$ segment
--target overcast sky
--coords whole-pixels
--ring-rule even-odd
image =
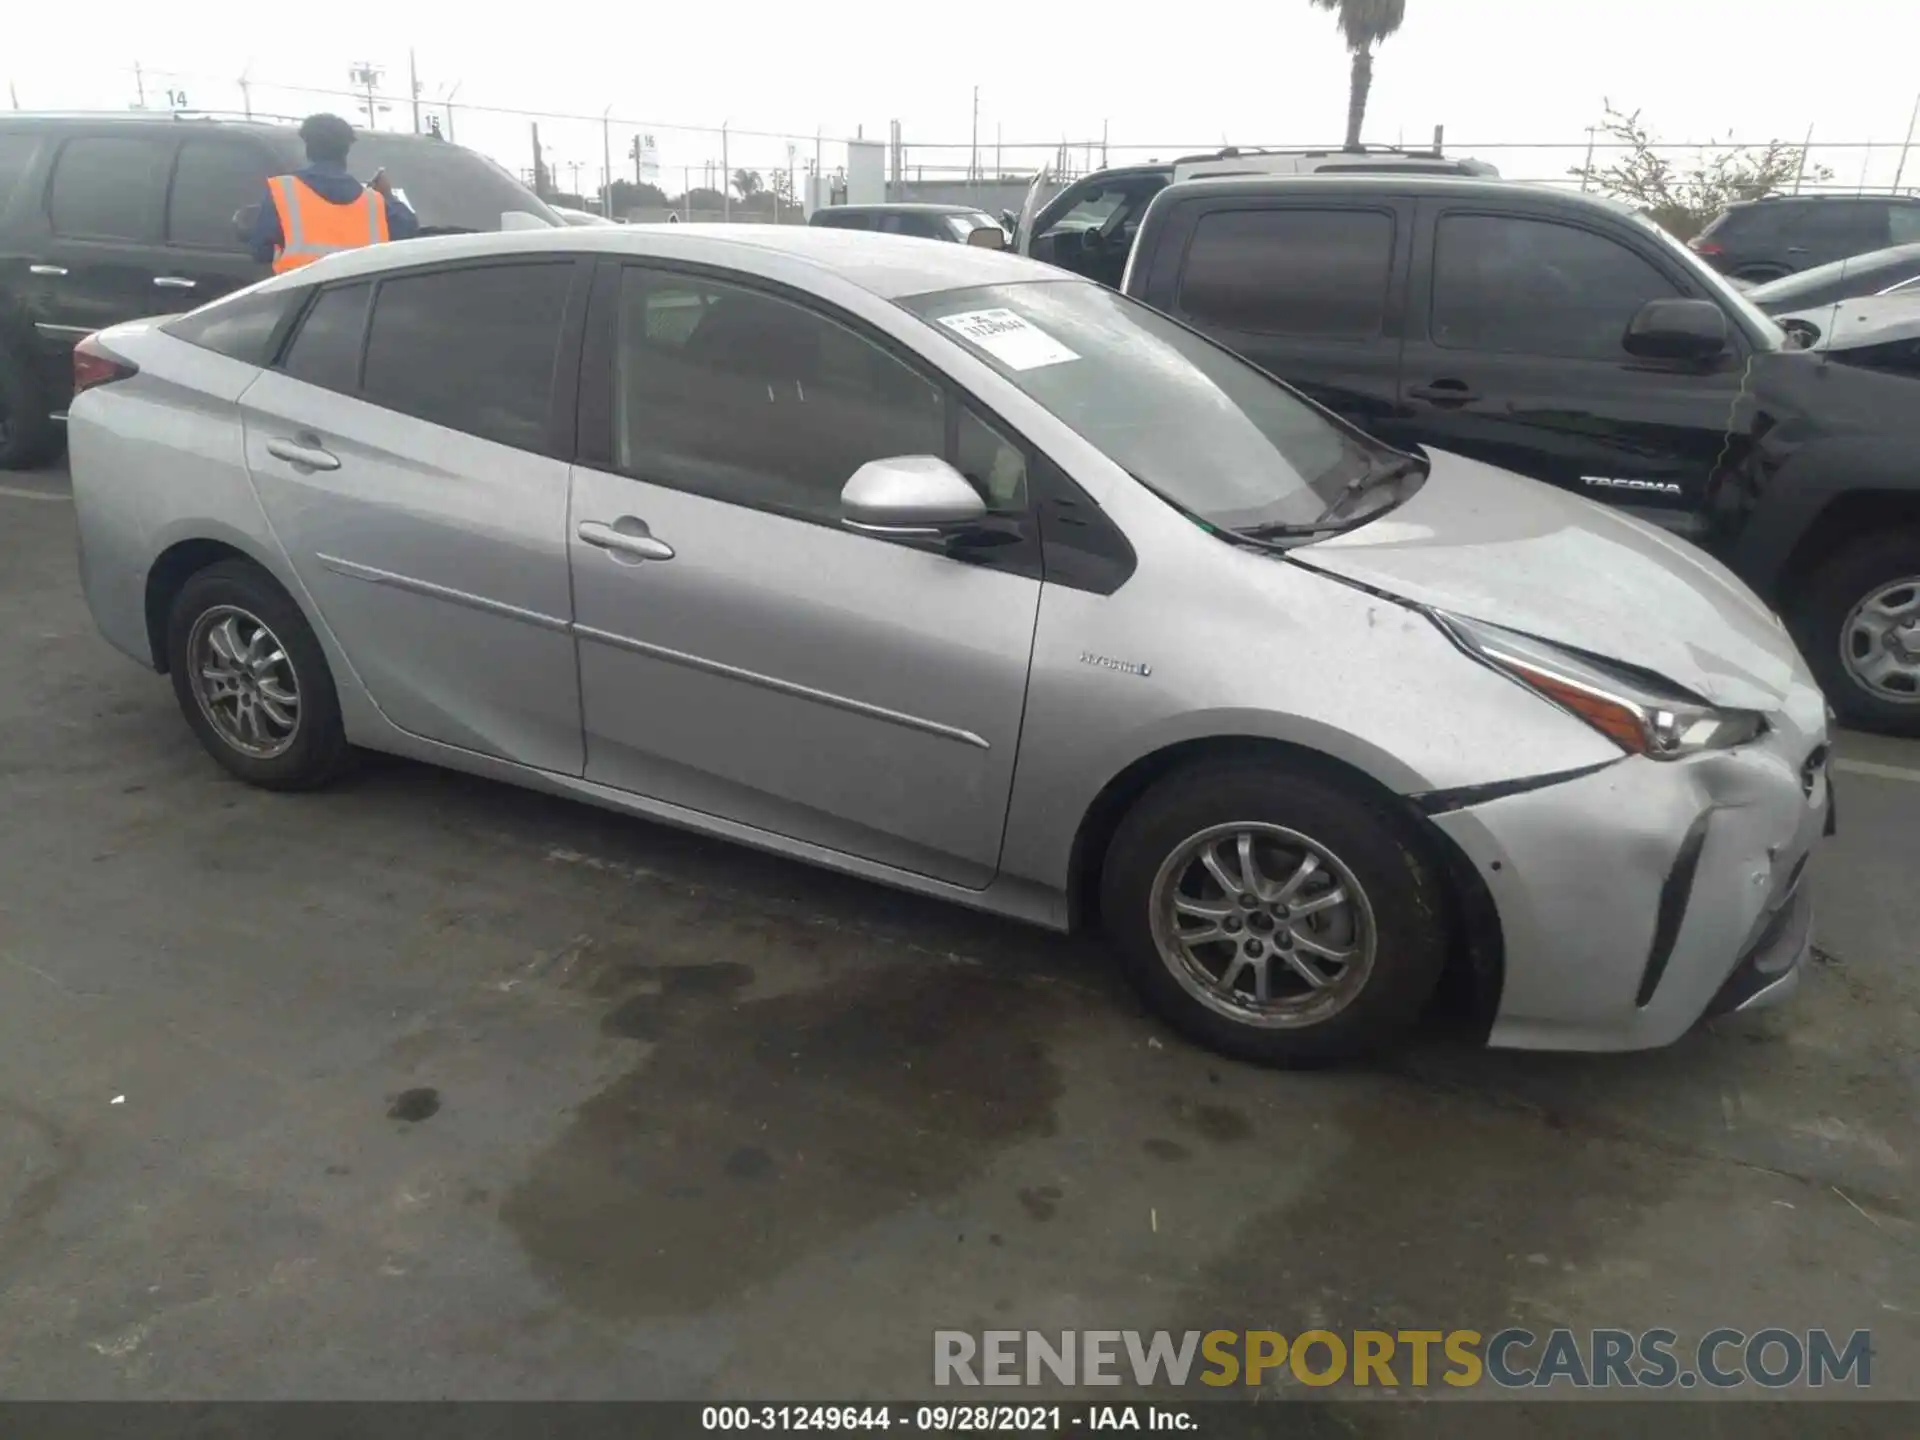
[[[410,45],[429,100],[457,84],[456,137],[521,170],[531,162],[526,120],[467,109],[467,103],[650,122],[670,190],[679,190],[682,168],[719,160],[719,137],[669,127],[731,126],[730,163],[772,170],[786,164],[786,142],[737,132],[824,133],[826,166],[842,163],[837,141],[861,127],[874,139],[899,119],[912,163],[965,165],[977,83],[984,164],[1001,136],[1008,170],[1041,158],[1015,143],[1098,139],[1105,123],[1115,162],[1221,143],[1306,144],[1340,139],[1349,68],[1334,21],[1302,0],[1213,0],[1163,7],[1088,6],[990,0],[915,7],[880,0],[613,6],[570,0],[483,6],[446,0],[339,0],[322,8],[204,0],[190,8],[97,0],[82,8],[18,4],[6,22],[0,69],[24,108],[122,108],[136,100],[134,62],[144,66],[148,104],[162,108],[171,87],[197,109],[239,110],[241,73],[250,73],[254,108],[296,114],[327,107],[365,123],[350,101],[275,87],[345,88],[354,61],[384,66],[387,90],[404,95]],[[1420,143],[1444,123],[1450,151],[1480,153],[1517,178],[1553,177],[1575,162],[1604,101],[1637,108],[1666,140],[1800,138],[1875,143],[1876,148],[1818,152],[1840,181],[1888,184],[1920,89],[1920,0],[1833,0],[1797,5],[1739,0],[1408,0],[1406,25],[1378,54],[1366,139]],[[541,124],[561,181],[598,182],[602,147],[598,124]],[[631,128],[614,130],[615,173],[632,173],[619,157]],[[1490,147],[1529,142],[1567,148],[1520,153]],[[403,103],[379,123],[406,128],[411,119]],[[1909,160],[1903,184],[1920,186],[1920,154]]]

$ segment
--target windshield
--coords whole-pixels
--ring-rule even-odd
[[[1779,350],[1785,348],[1785,335],[1776,322],[1722,276],[1657,223],[1639,212],[1630,212],[1632,221],[1658,239],[1671,255],[1679,259],[1700,284],[1726,304],[1741,322],[1751,341],[1761,350]]]
[[[1400,457],[1336,423],[1266,374],[1155,311],[1103,287],[1072,279],[971,288],[909,297],[898,302],[961,343],[1150,488],[1186,512],[1224,530],[1312,523],[1354,482]]]
[[[355,139],[348,162],[353,173],[364,181],[383,168],[418,217],[424,231],[499,231],[503,212],[520,211],[555,226],[565,223],[529,189],[492,160],[450,143],[376,134],[362,134]]]

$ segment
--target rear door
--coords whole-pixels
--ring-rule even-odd
[[[530,258],[402,271],[319,289],[278,361],[242,397],[247,459],[263,508],[302,583],[383,714],[413,735],[550,771],[579,774],[582,749],[566,546],[567,483],[578,337],[589,265],[571,258]]]
[[[166,308],[186,310],[265,277],[271,270],[253,260],[237,227],[241,212],[266,201],[265,183],[276,167],[271,152],[262,143],[242,135],[213,133],[186,137],[175,157],[167,201],[165,249],[154,283]]]
[[[996,872],[1015,760],[1042,583],[1024,450],[1002,430],[857,321],[788,291],[661,267],[606,264],[583,366],[580,460],[573,473],[572,562],[589,780],[782,836],[976,889]],[[997,518],[999,544],[952,550],[936,541],[854,533],[841,523],[840,489],[867,460],[944,453],[974,481]]]
[[[1796,269],[1803,269],[1889,246],[1888,202],[1863,198],[1823,200],[1817,203],[1794,206],[1785,236],[1788,262]]]
[[[1627,354],[1622,343],[1630,319],[1649,300],[1697,295],[1674,263],[1620,229],[1463,202],[1422,201],[1402,368],[1401,417],[1386,438],[1424,443],[1484,460],[1601,500],[1647,510],[1650,517],[1682,531],[1694,530],[1740,389],[1747,353],[1736,327],[1722,356],[1709,363],[1647,361]]]
[[[168,128],[142,125],[92,131],[80,127],[61,138],[41,204],[26,217],[29,303],[42,343],[52,357],[63,357],[77,339],[112,324],[178,308],[155,282],[163,235],[166,186],[177,138]]]
[[[1211,336],[1351,422],[1391,441],[1399,379],[1406,277],[1412,246],[1412,202],[1394,197],[1314,200],[1244,197],[1184,201],[1167,219],[1148,259],[1145,283],[1133,285],[1140,298]]]

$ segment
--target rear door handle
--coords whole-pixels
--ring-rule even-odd
[[[584,521],[577,528],[578,538],[585,543],[622,555],[642,560],[671,560],[676,553],[671,546],[651,535],[644,523],[635,517],[623,516],[613,524],[594,521]]]
[[[1465,382],[1453,380],[1438,380],[1426,385],[1411,386],[1406,392],[1410,397],[1425,400],[1438,405],[1468,403],[1481,398],[1478,392],[1471,389]]]
[[[318,471],[334,471],[339,469],[341,463],[337,457],[314,442],[310,444],[283,438],[275,438],[267,441],[265,446],[267,453],[296,466]]]
[[[31,264],[28,268],[31,275],[47,277],[65,277],[69,273],[66,267],[50,264]]]
[[[158,288],[183,289],[194,289],[198,282],[189,278],[177,276],[156,276],[152,282]]]

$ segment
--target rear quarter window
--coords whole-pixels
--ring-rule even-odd
[[[243,291],[171,320],[162,327],[171,337],[252,365],[264,367],[271,363],[286,322],[306,293],[298,288],[280,288],[263,292]]]
[[[37,149],[37,137],[29,131],[0,131],[0,214],[4,214],[10,198],[24,180],[33,162]]]

